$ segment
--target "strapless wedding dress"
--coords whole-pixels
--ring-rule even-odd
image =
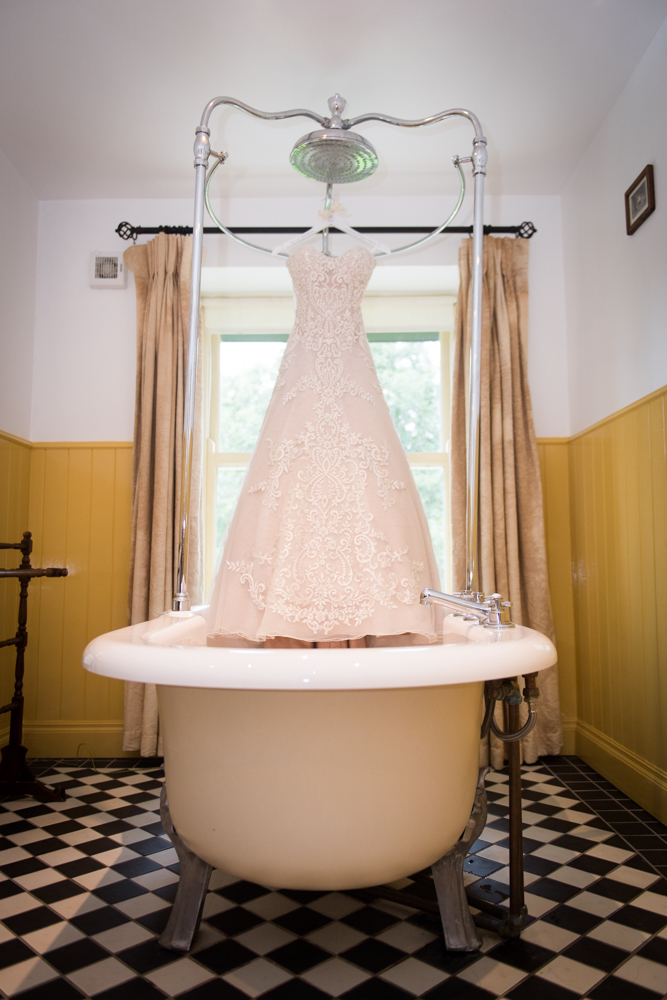
[[[276,635],[313,643],[412,633],[412,642],[430,642],[436,639],[433,609],[419,605],[420,591],[426,586],[439,588],[439,578],[427,522],[415,483],[379,383],[361,317],[361,300],[376,263],[370,251],[356,246],[334,259],[307,245],[290,255],[288,265],[296,295],[296,320],[228,532],[208,614],[209,635],[241,637],[258,643]]]

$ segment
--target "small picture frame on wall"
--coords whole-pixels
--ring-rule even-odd
[[[626,191],[625,197],[626,230],[628,235],[632,235],[644,222],[655,209],[655,201],[653,164],[648,164]]]

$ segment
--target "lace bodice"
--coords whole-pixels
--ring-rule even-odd
[[[315,641],[410,632],[429,634],[429,611],[419,605],[420,589],[438,579],[429,533],[417,491],[378,382],[361,315],[361,301],[376,262],[369,251],[356,247],[333,259],[309,246],[296,251],[287,262],[297,296],[296,320],[232,523],[211,604],[210,631],[260,640],[271,634]]]

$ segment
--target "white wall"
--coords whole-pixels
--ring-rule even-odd
[[[143,226],[191,223],[192,206],[189,200],[42,201],[40,207],[34,385],[31,440],[130,440],[133,432],[135,353],[135,300],[131,273],[126,291],[88,288],[89,251],[127,247],[113,231],[122,219]],[[529,218],[540,231],[531,241],[529,366],[537,433],[542,436],[568,435],[567,372],[560,210],[560,198],[553,196],[488,198],[487,222],[509,225]],[[442,223],[451,209],[450,199],[414,196],[405,198],[365,198],[342,189],[338,196],[348,210],[346,218],[351,225],[426,225]],[[223,219],[232,225],[311,225],[318,221],[319,201],[309,198],[239,200],[219,204]],[[280,259],[263,256],[232,243],[225,236],[206,237],[208,266],[284,266]],[[418,252],[402,255],[379,266],[456,263],[459,237],[453,237]],[[465,205],[462,224],[470,222],[469,206]],[[267,244],[269,237],[248,237]]]
[[[587,149],[564,192],[563,204],[571,423],[574,434],[667,383],[667,218],[665,212],[667,161],[667,20],[662,26],[603,125]],[[624,192],[648,162],[655,166],[656,210],[631,237],[625,233]]]
[[[24,438],[30,438],[30,415],[33,373],[33,341],[34,335],[38,205],[35,195],[4,155],[0,154],[0,262],[0,429]]]

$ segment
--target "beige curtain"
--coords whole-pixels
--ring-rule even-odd
[[[547,569],[540,471],[527,375],[528,269],[529,241],[485,237],[481,365],[479,520],[479,584],[485,593],[497,591],[512,602],[512,619],[554,638]],[[457,304],[452,398],[451,497],[453,552],[453,581],[456,590],[465,587],[466,429],[466,405],[472,299],[472,240],[464,240],[459,253],[460,286]],[[522,743],[523,759],[531,764],[541,754],[557,754],[563,746],[556,665],[537,675],[540,692],[537,726]],[[482,762],[502,767],[504,748],[494,736],[482,749]],[[498,723],[502,726],[502,710],[498,705]]]
[[[131,562],[128,610],[130,625],[155,618],[170,608],[173,595],[177,554],[184,400],[192,246],[191,237],[160,234],[146,245],[130,247],[123,256],[126,265],[135,275],[137,314],[137,357],[133,473]],[[127,682],[125,686],[125,717],[123,749],[149,757],[161,753],[155,685]],[[197,382],[187,586],[193,604],[202,602],[202,444],[201,349]]]

